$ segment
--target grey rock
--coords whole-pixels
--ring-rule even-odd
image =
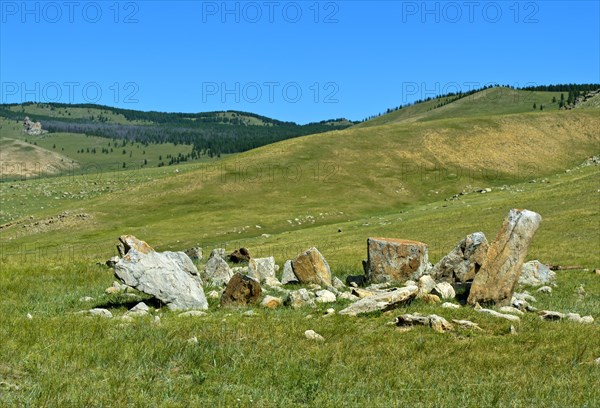
[[[461,306],[457,304],[446,302],[444,303],[442,303],[441,306],[442,308],[455,309],[460,309]]]
[[[552,293],[553,289],[549,286],[543,286],[539,288],[538,287],[537,292],[541,293],[545,293],[548,294]]]
[[[258,280],[262,283],[268,278],[276,278],[276,273],[275,262],[274,257],[269,257],[265,258],[253,258],[249,260],[248,267],[248,275]]]
[[[215,286],[223,286],[227,284],[233,275],[233,273],[226,261],[219,256],[215,255],[210,258],[207,262],[205,266],[204,273],[204,277]]]
[[[324,337],[317,333],[313,330],[306,330],[304,334],[307,339],[321,342],[325,341]]]
[[[314,296],[306,289],[303,288],[298,290],[289,292],[284,302],[285,305],[296,309],[308,306],[313,307],[315,306]]]
[[[211,252],[209,256],[209,259],[215,256],[218,256],[223,259],[227,257],[226,250],[223,248],[214,248]]]
[[[292,266],[292,260],[288,260],[284,263],[282,276],[281,280],[282,284],[288,284],[299,283],[298,279],[297,278],[293,271]]]
[[[519,309],[516,308],[511,306],[503,306],[499,308],[499,311],[503,313],[506,313],[518,315],[524,315],[524,312]]]
[[[413,314],[405,314],[398,317],[395,322],[397,326],[401,327],[419,325],[428,326],[440,333],[445,331],[452,330],[453,326],[444,318],[440,316],[434,314],[425,316],[418,313]]]
[[[454,299],[456,295],[455,291],[453,287],[450,283],[446,282],[440,282],[435,285],[431,293],[438,296],[442,299]]]
[[[453,319],[452,322],[458,325],[458,327],[464,330],[471,330],[482,331],[481,327],[476,323],[472,322],[468,320],[463,320]]]
[[[339,312],[339,314],[353,316],[355,316],[361,313],[367,313],[377,311],[382,311],[391,310],[409,302],[416,297],[418,290],[418,286],[408,286],[410,287],[396,288],[389,291],[368,296],[361,299]]]
[[[111,318],[113,317],[112,313],[108,310],[103,308],[93,308],[95,309],[90,309],[87,313],[93,316],[97,316],[105,318]]]
[[[524,263],[521,269],[521,274],[518,281],[519,285],[530,286],[538,286],[550,284],[556,281],[556,273],[547,266],[536,260],[535,260]]]
[[[179,314],[178,313],[178,317],[200,317],[208,315],[206,314],[208,313],[198,310],[190,310],[192,311],[183,312]]]
[[[323,289],[325,290],[320,290],[315,292],[316,296],[316,302],[319,303],[331,303],[336,302],[336,295],[330,291]]]
[[[488,243],[485,235],[481,232],[476,232],[468,235],[449,253],[440,260],[433,268],[431,275],[437,280],[443,280],[451,283],[456,282],[464,283],[473,280],[484,261],[488,248]]]
[[[474,310],[478,312],[488,314],[492,316],[505,319],[511,321],[515,322],[519,322],[520,318],[517,316],[510,314],[501,313],[494,310],[483,308],[475,308]]]
[[[144,293],[154,296],[168,306],[171,310],[194,309],[207,309],[208,305],[197,270],[190,258],[182,252],[166,252],[158,253],[145,243],[131,236],[123,236],[119,238],[127,250],[127,254],[115,265],[115,275],[126,284]]]
[[[339,278],[335,277],[333,277],[332,281],[333,287],[339,290],[342,290],[346,288],[346,286]]]

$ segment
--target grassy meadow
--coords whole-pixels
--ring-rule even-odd
[[[600,154],[598,109],[530,111],[525,103],[476,94],[436,109],[426,110],[425,102],[344,130],[293,139],[212,161],[191,163],[175,167],[123,169],[119,171],[0,182],[0,338],[0,406],[313,407],[411,406],[424,407],[595,407],[600,405],[600,366],[593,361],[600,357],[600,277],[593,270],[600,267],[600,166],[578,166],[590,156]],[[543,220],[526,257],[550,264],[582,267],[558,273],[557,285],[549,295],[532,291],[536,308],[591,315],[597,320],[590,326],[566,321],[548,323],[532,313],[522,316],[513,336],[510,322],[479,313],[470,308],[446,309],[417,300],[402,309],[352,318],[338,315],[323,317],[326,308],[343,309],[349,300],[297,310],[260,308],[221,309],[213,298],[206,316],[182,318],[142,294],[105,294],[115,277],[109,268],[96,265],[114,254],[118,235],[133,234],[160,251],[203,247],[205,259],[213,247],[248,247],[254,257],[273,256],[279,265],[314,245],[323,253],[337,278],[360,273],[368,236],[382,236],[418,240],[428,244],[431,262],[436,262],[469,233],[482,230],[491,242],[510,208],[526,208],[540,213]],[[468,319],[479,324],[483,331],[457,330],[441,334],[424,327],[401,329],[389,324],[397,315],[415,312],[434,313],[449,319]],[[152,308],[151,316],[124,321],[122,315],[142,299]],[[96,306],[110,309],[115,318],[103,319],[76,314]],[[326,342],[308,341],[303,335],[308,328],[321,334]],[[539,103],[561,93],[538,92]],[[495,101],[474,108],[469,98]]]

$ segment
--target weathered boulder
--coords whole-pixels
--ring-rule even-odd
[[[262,290],[259,282],[251,277],[236,273],[229,281],[221,297],[220,302],[221,306],[225,307],[228,306],[238,306],[258,303],[260,299]]]
[[[243,247],[238,249],[237,249],[230,254],[229,256],[229,260],[234,263],[237,263],[246,262],[250,261],[251,257],[249,250]]]
[[[315,292],[316,298],[316,302],[319,303],[331,303],[336,302],[336,295],[330,291],[323,289],[325,290],[320,290]]]
[[[288,284],[299,283],[297,278],[293,271],[292,266],[292,260],[288,260],[284,263],[282,276],[281,280],[282,284]]]
[[[182,252],[156,252],[147,243],[132,236],[125,235],[119,238],[123,246],[125,254],[115,266],[115,275],[127,285],[137,290],[155,297],[167,305],[171,310],[192,309],[207,309],[208,305],[197,270],[190,258]]]
[[[480,271],[475,275],[468,299],[468,303],[473,305],[477,303],[493,303],[500,306],[510,304],[513,292],[521,273],[521,269],[531,241],[541,222],[541,216],[533,211],[512,209],[505,219],[503,225],[496,238],[489,248]]]
[[[521,269],[521,274],[519,278],[518,283],[525,286],[539,286],[546,285],[555,281],[556,279],[556,273],[547,266],[541,263],[537,260],[535,260],[524,263]]]
[[[419,290],[417,296],[420,297],[430,293],[435,288],[436,284],[435,280],[429,275],[424,275],[419,278],[418,283]]]
[[[307,339],[322,342],[326,340],[321,335],[317,333],[313,330],[306,330],[304,334]]]
[[[110,258],[105,262],[106,266],[113,268],[118,263],[119,259],[119,257],[118,256],[114,256]]]
[[[264,283],[267,278],[276,278],[276,267],[274,257],[268,257],[266,258],[254,258],[249,260],[248,267],[248,275]]]
[[[449,253],[441,259],[438,263],[434,265],[431,275],[438,281],[446,281],[451,283],[472,281],[485,259],[488,248],[488,243],[485,235],[481,232],[476,232],[468,235]]]
[[[519,317],[512,314],[501,313],[491,309],[481,308],[477,308],[477,306],[474,310],[478,312],[488,314],[492,316],[505,319],[511,321],[519,322],[520,318]]]
[[[377,311],[384,311],[391,310],[409,302],[416,297],[418,290],[418,286],[408,286],[410,287],[395,288],[389,291],[368,296],[361,299],[339,312],[339,314],[353,316],[355,316],[361,313],[367,313]]]
[[[214,285],[217,286],[223,286],[227,284],[233,275],[233,273],[230,268],[226,261],[217,255],[210,258],[207,262],[205,266],[204,273],[204,277]]]
[[[332,286],[332,277],[329,265],[317,248],[313,247],[298,256],[292,261],[292,268],[295,275],[300,283],[313,283],[328,286]]]
[[[419,242],[406,240],[383,238],[368,238],[367,242],[368,250],[368,258],[365,265],[365,271],[367,279],[372,282],[403,282],[408,279],[417,279],[426,272],[428,265],[428,253],[426,244]]]
[[[456,297],[455,291],[453,287],[450,283],[446,282],[438,282],[434,288],[431,293],[438,296],[442,299],[446,300],[447,299],[452,299]]]
[[[405,314],[400,316],[396,318],[396,325],[400,327],[407,326],[420,325],[427,326],[431,327],[435,331],[440,333],[445,331],[452,330],[453,328],[452,324],[448,322],[445,318],[434,314],[425,316],[418,313],[413,314]]]
[[[298,290],[289,292],[286,297],[284,301],[284,305],[291,307],[295,309],[301,308],[306,306],[315,307],[314,294],[311,293],[306,289],[303,288]]]

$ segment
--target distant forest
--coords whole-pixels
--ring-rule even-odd
[[[255,114],[235,111],[199,113],[195,114],[181,113],[146,112],[122,109],[90,104],[70,104],[51,103],[43,105],[53,108],[80,108],[97,109],[123,115],[128,121],[143,121],[149,124],[127,124],[107,123],[108,117],[100,115],[83,118],[60,118],[41,115],[27,114],[32,120],[41,122],[43,129],[53,132],[62,132],[83,134],[132,141],[144,144],[171,143],[193,145],[193,159],[205,155],[212,157],[224,154],[241,152],[283,140],[306,135],[347,128],[354,124],[344,119],[338,119],[303,125],[275,120]],[[0,105],[0,115],[10,119],[23,120],[26,115],[22,112],[16,112],[9,109],[10,105]],[[258,119],[259,125],[247,124],[249,119]]]

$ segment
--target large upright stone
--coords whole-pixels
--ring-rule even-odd
[[[475,275],[468,299],[468,303],[474,305],[478,303],[491,303],[501,306],[510,304],[515,286],[520,277],[522,265],[527,254],[530,243],[541,222],[541,216],[533,211],[512,209],[505,219],[501,229],[489,248],[484,262],[479,272]]]
[[[311,247],[309,250],[299,255],[296,259],[292,261],[292,269],[297,278],[300,283],[314,283],[326,286],[332,286],[332,278],[330,268],[327,262],[320,252],[315,247]]]
[[[368,258],[365,264],[365,272],[368,280],[372,282],[403,282],[409,279],[417,279],[426,272],[428,265],[428,253],[426,244],[415,241],[384,238],[368,238]]]
[[[119,238],[123,246],[125,254],[115,266],[115,275],[127,285],[155,297],[167,305],[171,310],[194,309],[207,309],[208,305],[196,267],[188,256],[182,252],[157,252],[145,242],[131,236],[126,235]]]
[[[457,282],[464,283],[468,281],[472,281],[479,270],[485,259],[488,248],[488,243],[485,235],[481,232],[476,232],[466,236],[454,249],[440,260],[433,268],[431,274],[437,281],[442,280],[451,283]]]

